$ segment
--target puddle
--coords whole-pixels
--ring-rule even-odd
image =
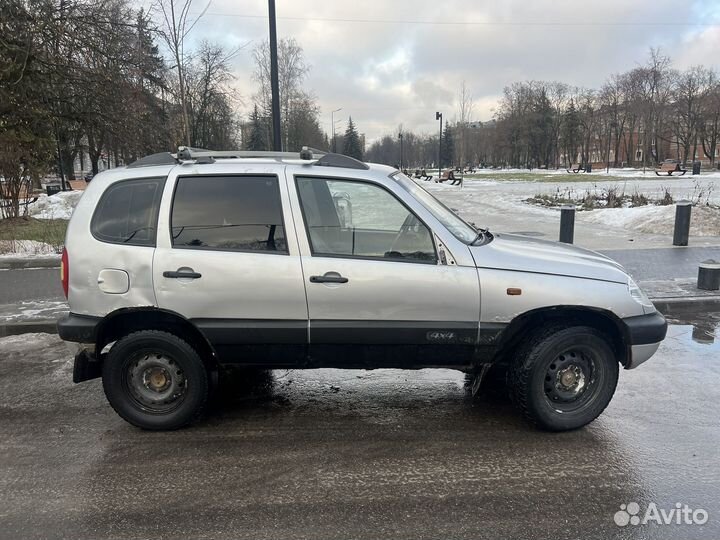
[[[720,339],[720,312],[699,313],[691,311],[674,310],[665,315],[669,324],[687,326],[691,328],[689,335],[691,341],[706,346],[711,346],[720,350],[720,346],[718,346],[718,339]]]

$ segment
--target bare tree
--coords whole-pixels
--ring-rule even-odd
[[[186,67],[185,42],[188,35],[210,6],[210,1],[198,16],[191,16],[190,11],[193,0],[157,0],[157,7],[163,18],[163,26],[160,33],[174,59],[178,77],[178,87],[182,113],[184,134],[187,146],[191,145],[190,127],[189,123],[186,81]]]
[[[467,161],[468,133],[469,124],[472,118],[474,103],[473,97],[467,88],[466,81],[463,79],[458,96],[458,112],[459,116],[458,127],[460,141],[458,146],[459,154],[459,159],[458,163],[460,167],[464,167]]]
[[[297,144],[298,133],[312,133],[309,137],[317,142],[321,135],[317,117],[319,111],[314,95],[304,90],[302,86],[310,68],[305,62],[303,50],[294,38],[280,40],[278,44],[278,76],[280,101],[281,130],[283,138],[283,147],[288,149]],[[253,54],[255,65],[254,77],[260,86],[254,100],[263,115],[269,118],[271,113],[270,56],[269,41],[264,41],[255,47]],[[272,139],[271,122],[264,122],[268,129],[267,134],[268,148]]]
[[[698,124],[704,153],[713,165],[715,164],[717,150],[720,143],[720,81],[716,72],[711,69],[708,73],[708,79],[706,89],[704,93],[701,97],[700,116]]]
[[[686,162],[690,154],[691,147],[693,148],[692,159],[696,159],[697,153],[701,98],[705,94],[708,81],[707,71],[702,66],[695,66],[679,74],[673,91],[672,128],[677,141],[677,147],[682,149],[681,161]]]

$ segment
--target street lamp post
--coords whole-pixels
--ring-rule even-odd
[[[400,170],[403,171],[403,133],[399,131],[398,138],[399,136],[400,146]]]
[[[436,120],[440,121],[439,141],[438,168],[438,182],[442,175],[441,169],[442,167],[441,159],[442,157],[442,117],[443,117],[442,113],[436,111]]]
[[[331,116],[332,138],[332,152],[336,154],[336,145],[335,128],[334,113],[342,110],[342,108],[339,108],[331,112]]]
[[[280,115],[278,65],[277,40],[276,23],[275,0],[268,0],[269,10],[269,38],[271,69],[271,103],[272,115],[273,137],[273,150],[278,151],[282,150],[281,126]]]

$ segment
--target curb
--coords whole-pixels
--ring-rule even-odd
[[[44,268],[60,268],[60,258],[58,257],[16,258],[8,257],[0,257],[0,269],[12,270],[21,269]]]
[[[720,308],[720,295],[708,295],[707,296],[675,297],[650,298],[658,311],[665,315],[671,314],[676,311],[681,311],[691,309],[697,310],[702,309],[708,310],[714,308]]]
[[[0,337],[4,337],[29,333],[40,333],[57,334],[57,321],[54,319],[43,319],[34,321],[8,323],[0,324]]]

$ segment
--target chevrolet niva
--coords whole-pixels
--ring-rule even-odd
[[[137,427],[156,430],[180,428],[201,416],[221,367],[230,364],[251,368],[455,368],[474,375],[478,384],[492,366],[503,374],[513,401],[527,419],[542,429],[557,431],[579,428],[593,421],[606,407],[615,391],[620,366],[631,370],[650,358],[666,335],[667,322],[619,264],[598,253],[565,244],[475,229],[399,170],[330,153],[212,152],[181,147],[177,153],[154,154],[125,167],[102,172],[89,184],[70,220],[62,261],[62,281],[71,312],[57,324],[62,339],[81,344],[74,365],[74,382],[101,377],[106,397],[119,416]]]

